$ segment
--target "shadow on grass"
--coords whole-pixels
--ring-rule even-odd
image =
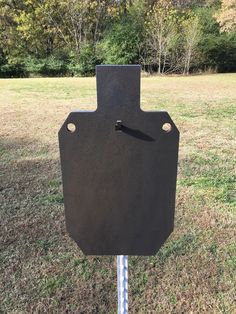
[[[111,258],[95,258],[84,257],[82,253],[66,233],[65,226],[61,177],[59,159],[51,157],[51,151],[56,148],[31,140],[16,139],[12,140],[0,140],[1,161],[0,166],[1,179],[0,184],[1,219],[0,226],[0,264],[1,282],[4,288],[0,298],[2,312],[39,312],[46,313],[50,312],[77,313],[116,313],[116,290],[114,285],[115,281]],[[48,151],[46,155],[37,154],[42,150]]]

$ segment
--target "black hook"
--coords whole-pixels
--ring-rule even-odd
[[[115,130],[117,131],[121,131],[123,126],[122,123],[122,121],[121,120],[117,120],[115,126]]]

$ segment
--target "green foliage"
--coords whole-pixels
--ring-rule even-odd
[[[107,32],[104,37],[99,47],[101,58],[104,63],[111,64],[124,64],[137,63],[139,60],[139,50],[142,42],[143,36],[143,28],[142,21],[135,19],[135,15],[129,15],[131,16],[126,16],[122,19],[114,24]]]
[[[70,64],[69,68],[72,75],[89,76],[94,75],[95,73],[95,68],[97,61],[96,53],[95,48],[92,44],[88,43],[84,43],[80,48],[80,53],[78,58],[75,57],[71,64]]]
[[[144,69],[161,73],[176,72],[188,73],[192,71],[206,70],[210,68],[220,72],[236,70],[236,45],[235,32],[231,31],[223,32],[216,20],[222,10],[222,4],[217,0],[211,1],[207,0],[191,1],[186,4],[169,0],[161,0],[152,2],[145,0],[121,1],[67,0],[69,1],[49,0],[42,1],[36,0],[0,1],[0,77],[52,76],[73,75],[83,76],[95,74],[95,64],[105,63],[112,64],[122,64],[141,63]]]
[[[47,58],[42,59],[29,57],[25,61],[25,68],[27,72],[32,74],[32,75],[53,76],[61,76],[67,74],[68,70],[67,65],[67,60],[63,60],[52,55]]]
[[[179,27],[182,21],[179,17],[177,11],[169,0],[161,0],[155,4],[151,10],[147,12],[145,40],[147,56],[145,62],[151,64],[158,69],[158,74],[163,73],[167,70],[171,70],[178,62],[176,56],[178,49],[179,44],[182,39],[180,35],[180,29]]]
[[[0,48],[0,67],[6,63],[6,60],[3,52]]]
[[[28,73],[23,63],[19,63],[18,62],[14,63],[7,63],[0,66],[0,77],[2,78],[6,78],[23,77],[27,77],[28,75]]]
[[[199,18],[201,26],[202,32],[202,37],[200,42],[198,46],[200,57],[199,63],[197,66],[203,69],[211,68],[219,72],[234,72],[236,69],[236,33],[233,32],[229,33],[221,33],[219,25],[214,17],[216,10],[211,8],[201,8],[196,11],[196,13]]]
[[[211,38],[212,39],[207,42],[207,46],[205,51],[205,55],[207,58],[208,64],[212,64],[216,69],[219,72],[235,72],[236,70],[236,33],[223,33],[221,34],[220,34],[219,38],[215,39]]]

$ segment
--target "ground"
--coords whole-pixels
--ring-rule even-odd
[[[116,268],[115,257],[85,257],[73,241],[68,237],[65,228],[57,132],[69,112],[75,108],[83,109],[96,107],[95,78],[37,78],[33,79],[10,79],[0,80],[0,136],[0,225],[0,313],[116,313]],[[147,110],[167,110],[178,127],[181,135],[176,209],[175,230],[166,243],[156,256],[148,257],[129,257],[129,301],[130,313],[235,313],[236,260],[235,195],[233,190],[235,186],[235,125],[232,120],[236,110],[236,74],[213,75],[182,77],[142,77],[142,109]]]

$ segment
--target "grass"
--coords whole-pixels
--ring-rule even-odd
[[[116,265],[114,257],[85,257],[67,234],[65,228],[62,190],[57,137],[58,130],[65,118],[72,109],[96,109],[95,78],[38,78],[36,79],[12,79],[0,80],[0,108],[1,112],[0,147],[0,242],[0,313],[116,313]],[[167,110],[177,125],[181,133],[175,228],[173,233],[157,255],[148,257],[133,257],[129,258],[130,306],[130,313],[235,313],[236,259],[235,202],[235,125],[233,120],[236,110],[236,74],[213,75],[182,77],[147,77],[142,79],[142,93],[141,102],[143,110]]]

